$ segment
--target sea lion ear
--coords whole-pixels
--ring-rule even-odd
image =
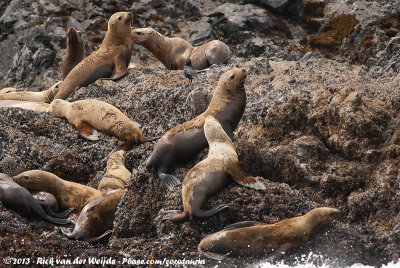
[[[120,22],[122,20],[122,16],[119,16],[118,19]]]

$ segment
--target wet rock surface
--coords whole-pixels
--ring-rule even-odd
[[[361,263],[378,266],[396,260],[400,251],[400,159],[398,110],[400,106],[398,65],[400,61],[398,52],[400,24],[397,1],[261,1],[232,1],[227,4],[211,1],[95,1],[82,3],[78,1],[13,1],[0,3],[0,46],[5,53],[0,54],[0,85],[36,91],[46,89],[61,78],[61,64],[65,51],[65,35],[67,27],[74,26],[81,30],[86,41],[87,54],[97,49],[107,29],[107,18],[118,10],[130,10],[135,16],[134,27],[152,27],[169,36],[181,36],[197,45],[215,38],[228,42],[234,56],[228,66],[216,66],[203,73],[190,85],[183,72],[167,70],[141,47],[135,47],[128,76],[117,82],[101,80],[75,91],[68,101],[93,98],[108,102],[139,123],[145,136],[159,136],[169,129],[194,117],[205,109],[222,73],[236,67],[245,68],[248,72],[246,83],[247,103],[244,115],[235,133],[234,142],[243,172],[253,176],[263,176],[266,180],[266,191],[256,191],[233,183],[207,202],[207,207],[223,203],[234,204],[238,210],[223,212],[207,219],[197,219],[182,223],[172,223],[161,219],[161,210],[182,209],[181,188],[169,192],[155,175],[145,169],[145,162],[154,148],[154,143],[145,143],[128,150],[126,165],[133,174],[117,209],[112,237],[95,244],[69,240],[61,234],[59,228],[38,218],[26,219],[0,205],[0,256],[85,258],[90,257],[146,259],[204,259],[197,251],[197,245],[203,237],[237,221],[252,220],[270,223],[301,215],[316,207],[329,206],[343,210],[342,218],[330,227],[314,234],[307,243],[277,259],[288,264],[302,263],[302,257],[312,252],[318,256],[307,261],[317,265],[326,262],[340,266]],[[122,141],[115,137],[102,133],[99,142],[84,140],[68,122],[49,113],[38,113],[17,108],[0,108],[0,171],[13,176],[30,169],[40,169],[55,173],[62,178],[96,187],[106,168],[107,155]],[[176,168],[173,173],[182,181],[189,170],[206,156],[207,148],[188,164]],[[226,267],[258,263],[261,259],[228,259],[222,263]],[[217,11],[243,3],[256,13]],[[221,264],[216,261],[206,260],[206,266]],[[236,14],[244,19],[230,21]]]

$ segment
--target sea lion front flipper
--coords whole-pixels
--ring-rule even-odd
[[[205,210],[193,210],[193,213],[196,217],[203,218],[209,217],[214,215],[223,210],[228,209],[232,210],[236,210],[236,208],[234,205],[226,204],[222,204],[209,208],[211,209]]]
[[[277,258],[282,255],[287,251],[293,247],[293,244],[287,243],[280,245],[268,258],[267,258],[262,261],[263,263],[265,262],[269,262],[274,259]]]
[[[170,191],[172,191],[176,185],[177,186],[181,184],[181,183],[176,177],[170,174],[167,174],[160,172],[158,175],[161,180]]]
[[[163,220],[180,221],[181,221],[185,220],[188,216],[186,212],[178,210],[169,210],[165,211],[161,211],[162,217]]]
[[[217,261],[221,261],[225,259],[228,255],[229,254],[221,254],[213,253],[201,250],[202,249],[198,248],[198,251],[204,256],[210,259],[217,260]]]
[[[107,231],[100,235],[95,237],[88,238],[82,239],[85,241],[90,243],[94,243],[100,240],[108,235],[112,234],[112,230],[107,230]]]
[[[235,229],[248,227],[260,225],[264,225],[265,224],[260,222],[254,221],[241,221],[243,222],[239,222],[232,224],[228,225],[222,230],[233,230]]]
[[[116,81],[123,78],[124,77],[128,74],[126,61],[122,54],[117,56],[114,58],[115,70],[113,75],[111,78],[112,81]]]
[[[237,163],[232,167],[228,168],[226,171],[236,182],[244,186],[255,189],[259,190],[263,190],[267,189],[263,182],[264,178],[259,176],[255,177],[250,177],[252,176],[245,177],[242,172],[238,163]]]
[[[96,141],[94,140],[99,140],[99,134],[97,130],[93,128],[89,125],[88,124],[83,122],[80,122],[76,124],[76,126],[77,130],[81,136],[89,140]]]

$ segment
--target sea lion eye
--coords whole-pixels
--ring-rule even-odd
[[[136,31],[137,35],[142,35],[142,33],[141,32],[137,32]]]
[[[232,81],[235,77],[234,73],[233,76],[232,74],[230,78]]]
[[[122,16],[119,16],[118,19],[120,22],[122,20]]]
[[[29,176],[24,175],[23,177],[25,180],[29,180]]]

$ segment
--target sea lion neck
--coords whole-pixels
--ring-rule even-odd
[[[143,43],[143,47],[144,45],[150,52],[154,54],[155,57],[161,61],[161,59],[164,59],[165,55],[166,52],[167,54],[167,51],[171,50],[172,45],[170,39],[171,38],[166,37],[159,33],[155,31],[150,32],[151,36],[151,37],[147,38]]]

